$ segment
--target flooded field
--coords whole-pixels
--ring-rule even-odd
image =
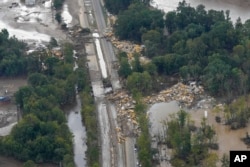
[[[0,96],[2,97],[6,97],[10,98],[10,101],[0,103],[0,136],[4,136],[9,134],[12,127],[17,123],[18,115],[17,111],[17,107],[14,100],[14,93],[21,87],[27,85],[27,82],[25,78],[17,78],[13,79],[9,78],[0,78]]]
[[[245,20],[250,19],[250,1],[248,0],[186,0],[187,3],[191,5],[189,6],[195,7],[200,4],[204,4],[206,8],[207,9],[222,10],[227,11],[225,10],[230,10],[230,14],[231,20],[235,22],[239,16],[241,18],[242,22],[247,21]],[[176,10],[176,8],[181,0],[153,0],[153,1],[152,5],[167,12],[169,11]]]
[[[242,140],[240,139],[245,137],[247,132],[250,133],[250,125],[248,122],[247,127],[236,130],[231,130],[229,126],[227,126],[222,123],[217,123],[215,120],[216,113],[212,113],[211,109],[206,110],[202,109],[197,109],[199,110],[194,110],[190,111],[191,117],[191,119],[195,121],[196,125],[199,125],[201,121],[201,120],[204,116],[204,111],[207,111],[207,120],[208,124],[212,126],[216,131],[216,135],[217,141],[219,144],[219,149],[217,152],[221,158],[224,152],[225,153],[229,154],[229,151],[232,150],[248,150],[247,146],[241,141]]]
[[[198,102],[196,106],[191,109],[184,109],[191,115],[190,119],[194,121],[196,126],[200,126],[201,121],[206,112],[207,118],[207,123],[215,129],[217,142],[219,145],[219,149],[215,152],[217,152],[220,158],[221,158],[224,153],[229,154],[229,150],[249,150],[249,148],[242,142],[241,138],[245,137],[247,132],[250,133],[250,123],[247,124],[247,127],[237,130],[231,130],[230,127],[226,126],[222,119],[222,123],[218,123],[215,121],[215,117],[217,114],[212,111],[213,106],[215,101],[212,97],[206,98]],[[172,101],[167,103],[157,103],[151,106],[148,112],[151,127],[150,130],[151,135],[157,137],[160,135],[160,138],[164,136],[164,125],[163,123],[169,119],[169,115],[175,113],[181,109],[176,101]],[[157,147],[166,160],[170,153],[163,144]],[[170,164],[167,164],[167,161],[161,161],[161,165],[170,166]],[[224,115],[220,112],[220,116]],[[152,145],[157,144],[153,142]],[[220,163],[217,164],[220,165]]]

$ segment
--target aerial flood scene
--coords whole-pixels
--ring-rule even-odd
[[[244,161],[233,157],[230,151],[250,151],[250,29],[250,0],[80,0],[0,0],[0,167],[229,167],[240,162],[246,166]]]

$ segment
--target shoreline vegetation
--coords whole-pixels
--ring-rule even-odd
[[[80,95],[82,106],[81,114],[82,116],[82,121],[86,128],[87,136],[87,149],[86,153],[87,163],[89,167],[96,167],[100,166],[99,161],[99,153],[100,151],[98,135],[99,134],[98,129],[98,125],[97,114],[95,105],[94,98],[91,94],[91,85],[87,69],[85,65],[86,63],[86,57],[80,56],[78,58],[78,77],[81,84],[77,84],[79,85],[78,89],[80,89]],[[81,85],[85,85],[83,87],[79,86]]]

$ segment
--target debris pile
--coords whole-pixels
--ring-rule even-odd
[[[132,98],[127,92],[123,90],[119,90],[107,96],[108,100],[113,101],[116,105],[116,109],[118,117],[118,125],[119,123],[121,128],[117,128],[119,142],[125,141],[124,140],[124,136],[136,135],[140,133],[139,125],[138,124],[135,111],[134,110],[135,106],[135,102]],[[168,89],[164,90],[159,93],[155,95],[144,97],[143,101],[148,104],[152,104],[160,102],[167,102],[175,100],[179,102],[180,104],[185,106],[187,107],[191,106],[191,105],[195,98],[203,93],[203,87],[199,86],[196,85],[196,83],[192,83],[189,85],[185,85],[182,83],[177,83],[177,84]]]
[[[109,31],[104,33],[104,37],[108,40],[111,41],[111,42],[117,49],[127,53],[129,59],[132,59],[133,55],[133,53],[141,53],[143,49],[143,46],[136,44],[133,43],[129,41],[121,41],[116,38],[113,32]]]
[[[116,105],[116,109],[118,113],[118,123],[121,124],[121,128],[118,128],[116,129],[118,133],[118,140],[119,142],[123,142],[124,140],[124,136],[133,136],[138,134],[139,132],[139,128],[136,116],[134,109],[135,105],[135,101],[133,100],[131,96],[130,97],[126,91],[118,91],[114,93],[109,95],[108,98],[109,100],[114,101]]]
[[[168,89],[162,91],[158,94],[154,96],[149,96],[144,99],[145,103],[150,104],[156,103],[159,102],[166,102],[175,100],[179,102],[183,105],[188,107],[191,106],[192,103],[196,96],[197,96],[203,93],[204,91],[203,87],[201,86],[197,86],[196,83],[192,83],[189,85],[185,85],[182,83],[177,83],[177,84]]]

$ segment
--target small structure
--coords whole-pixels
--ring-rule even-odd
[[[36,0],[25,0],[25,5],[28,6],[34,6],[36,2]]]

